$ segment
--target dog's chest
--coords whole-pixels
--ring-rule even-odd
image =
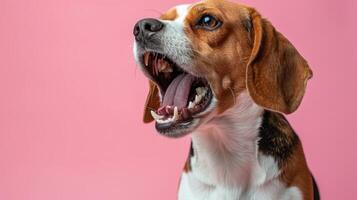
[[[302,200],[302,195],[298,188],[294,187],[288,187],[279,179],[280,173],[280,169],[276,160],[273,156],[264,154],[258,150],[258,142],[262,139],[258,137],[261,124],[260,111],[254,104],[247,104],[245,111],[238,116],[233,112],[224,117],[211,121],[211,126],[205,129],[199,130],[192,135],[193,152],[189,160],[190,170],[182,174],[179,192],[179,200]],[[242,109],[238,106],[237,110]]]
[[[296,187],[287,187],[279,178],[281,174],[280,170],[276,161],[272,156],[268,156],[258,152],[257,146],[256,142],[239,143],[242,145],[235,145],[238,149],[234,150],[235,154],[230,154],[221,150],[217,149],[218,147],[208,141],[197,140],[193,139],[197,144],[193,146],[194,151],[193,155],[190,159],[190,170],[182,174],[179,191],[179,200],[270,200],[302,200],[302,192]],[[199,151],[200,148],[204,148],[204,151]],[[196,147],[198,143],[201,147]],[[209,148],[203,145],[209,145]]]
[[[192,180],[192,175],[184,173],[181,178],[181,181],[179,193],[179,200],[239,200],[303,200],[302,195],[298,188],[294,187],[287,188],[278,180],[274,180],[268,183],[258,187],[251,187],[244,191],[240,187],[232,188],[221,186],[210,186],[197,182],[197,180]]]
[[[273,158],[269,156],[260,155],[257,164],[249,164],[255,166],[254,169],[246,169],[242,168],[237,170],[237,173],[233,173],[233,169],[229,169],[231,173],[227,172],[212,171],[212,169],[206,170],[204,166],[199,166],[199,163],[195,163],[195,157],[192,158],[192,171],[182,173],[179,191],[179,200],[261,200],[302,200],[302,195],[298,188],[294,187],[286,187],[284,183],[279,180],[279,171],[276,163]]]

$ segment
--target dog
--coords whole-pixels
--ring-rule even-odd
[[[180,180],[178,195],[178,200],[235,200],[239,199],[270,200],[316,200],[320,198],[317,185],[307,165],[301,142],[283,114],[290,114],[298,108],[304,95],[307,82],[312,76],[312,72],[306,61],[291,43],[252,7],[223,0],[208,0],[192,4],[176,6],[165,13],[158,19],[148,18],[138,21],[134,27],[134,57],[140,68],[149,80],[149,93],[145,104],[144,123],[155,121],[156,130],[164,136],[178,138],[190,134],[192,138],[190,152]]]

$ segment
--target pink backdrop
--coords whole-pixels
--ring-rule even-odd
[[[167,139],[155,133],[153,124],[145,125],[141,122],[144,99],[147,91],[146,80],[134,63],[132,53],[132,28],[137,19],[149,16],[155,17],[173,5],[190,1],[184,0],[131,0],[127,1],[115,0],[0,0],[0,200],[71,200],[84,199],[88,200],[147,199],[175,199],[178,180],[188,150],[189,138],[177,140]],[[291,40],[309,62],[314,72],[314,77],[309,83],[307,93],[299,110],[288,118],[302,139],[309,164],[318,181],[324,200],[347,199],[356,199],[356,146],[357,140],[356,121],[357,49],[355,12],[357,8],[355,0],[317,0],[313,1],[305,0],[292,1],[278,0],[245,0],[247,4],[253,5],[272,21],[275,26]]]

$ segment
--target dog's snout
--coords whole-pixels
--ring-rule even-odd
[[[133,33],[135,37],[136,40],[139,41],[145,40],[147,38],[163,29],[164,25],[163,23],[156,19],[148,18],[147,19],[143,19],[137,22],[135,26],[134,27]]]

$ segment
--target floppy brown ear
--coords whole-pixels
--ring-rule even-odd
[[[253,100],[259,105],[268,109],[288,114],[294,112],[300,104],[304,95],[307,82],[308,79],[312,77],[312,72],[304,59],[295,48],[281,33],[277,32],[270,22],[261,18],[260,14],[253,9],[252,8],[251,15],[252,29],[251,34],[251,38],[254,38],[251,56],[250,56],[247,68],[247,78],[246,82],[249,93]]]
[[[144,123],[149,123],[154,120],[150,112],[152,110],[156,110],[159,108],[160,104],[160,100],[158,87],[151,81],[149,81],[149,92],[146,101],[144,110],[144,114],[143,119]]]

